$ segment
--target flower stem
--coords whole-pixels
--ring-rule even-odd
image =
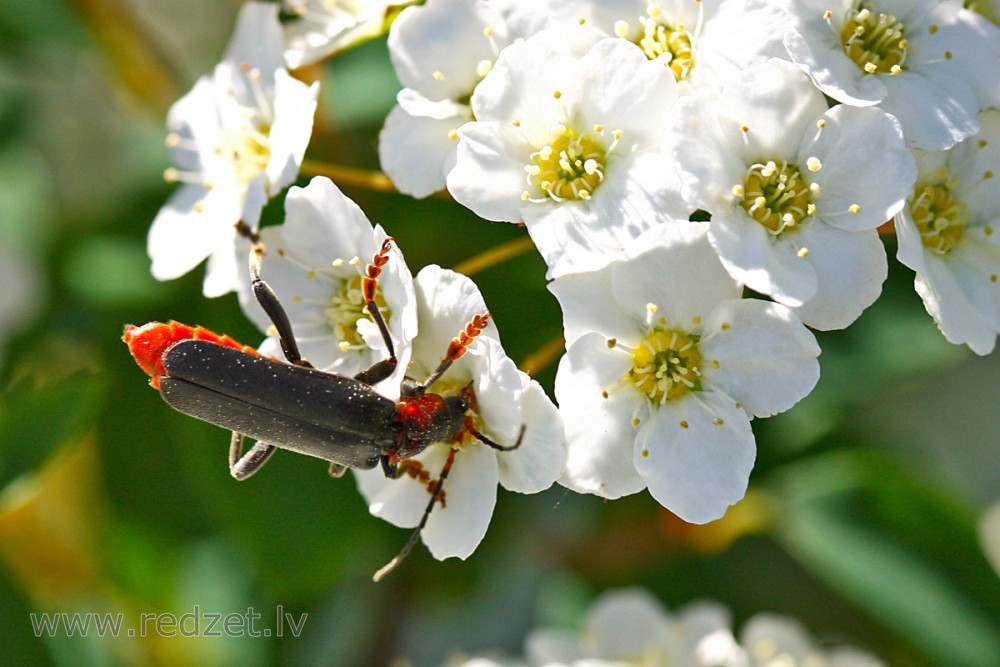
[[[559,334],[533,353],[523,360],[519,367],[524,372],[530,375],[534,375],[551,365],[564,352],[565,346],[565,341],[563,335]]]
[[[525,253],[535,247],[530,237],[523,236],[490,249],[463,261],[453,267],[454,271],[470,276],[517,256]]]
[[[380,192],[398,192],[391,181],[383,172],[371,171],[308,159],[302,162],[300,170],[302,174],[313,176],[325,176],[339,184],[364,188]]]

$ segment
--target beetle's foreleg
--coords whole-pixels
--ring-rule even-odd
[[[451,448],[448,458],[435,485],[429,502],[425,509],[420,521],[401,552],[373,575],[373,581],[378,582],[398,566],[408,555],[418,540],[422,531],[426,525],[430,515],[442,492],[444,483],[452,467],[457,449]]]
[[[244,456],[242,452],[243,434],[234,431],[231,438],[229,457],[229,467],[232,477],[239,481],[243,481],[258,471],[274,453],[277,449],[274,445],[258,441]]]

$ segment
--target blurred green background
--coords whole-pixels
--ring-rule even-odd
[[[230,478],[226,464],[228,433],[171,411],[150,388],[120,341],[123,324],[169,319],[202,324],[252,344],[261,338],[231,295],[211,301],[201,297],[202,269],[168,284],[149,276],[144,235],[172,188],[162,181],[166,109],[220,58],[234,21],[237,0],[0,0],[0,647],[0,663],[15,665],[436,665],[450,655],[496,650],[520,655],[525,634],[537,626],[575,627],[594,595],[614,586],[644,585],[670,607],[703,597],[730,606],[737,624],[762,610],[793,615],[821,639],[858,644],[895,665],[1000,665],[1000,580],[983,555],[976,533],[977,516],[1000,495],[1000,354],[981,359],[944,341],[912,290],[912,274],[894,263],[882,298],[849,330],[822,335],[822,378],[815,393],[786,415],[754,423],[759,453],[748,497],[723,520],[703,527],[685,526],[644,493],[611,503],[554,489],[534,497],[502,492],[487,538],[468,561],[435,562],[422,546],[385,582],[373,585],[370,575],[399,550],[409,534],[369,515],[352,479],[330,480],[323,463],[281,452],[260,476],[240,484]],[[377,170],[376,134],[399,89],[380,38],[310,71],[323,82],[310,159]],[[444,197],[421,201],[342,186],[398,240],[414,273],[428,263],[450,267],[525,233],[514,225],[485,223]],[[127,629],[144,613],[259,613],[273,636],[277,606],[294,615],[309,614],[301,636],[224,638],[34,636],[31,612],[123,612]],[[475,275],[511,355],[519,363],[558,338],[561,325],[557,304],[544,288],[544,263],[531,252]],[[264,224],[281,222],[281,200],[265,209]],[[551,394],[553,366],[536,374]]]

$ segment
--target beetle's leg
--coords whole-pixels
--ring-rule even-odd
[[[466,416],[464,429],[484,444],[498,451],[505,452],[516,450],[521,445],[526,428],[525,424],[522,424],[519,435],[516,441],[513,445],[505,446],[497,443],[480,432],[473,425],[471,416]]]
[[[349,469],[348,466],[334,462],[331,462],[329,468],[329,475],[334,478],[337,479],[341,478],[346,472]]]
[[[311,367],[308,361],[303,359],[294,336],[289,318],[275,293],[270,287],[260,276],[261,264],[265,248],[258,238],[251,249],[249,255],[249,270],[253,292],[257,300],[273,324],[278,335],[282,350],[288,362],[295,365]]]
[[[390,454],[383,454],[380,458],[381,467],[386,478],[393,479],[397,479],[402,475],[403,471],[400,465],[399,459]]]
[[[259,470],[275,452],[277,448],[273,445],[258,441],[244,456],[242,452],[243,434],[233,431],[231,440],[229,458],[229,465],[231,476],[240,481],[245,480]]]
[[[355,379],[370,385],[376,384],[390,377],[397,365],[395,358],[382,360],[377,362],[367,369],[360,372],[353,376]]]
[[[425,509],[420,521],[404,547],[398,555],[374,574],[373,581],[378,582],[398,566],[408,555],[418,540],[438,499],[442,492],[444,483],[452,467],[457,449],[451,448],[448,458],[435,485],[429,502]]]
[[[421,395],[448,370],[454,361],[462,357],[475,338],[485,329],[491,316],[488,312],[481,315],[477,313],[460,333],[450,344],[445,357],[434,372],[426,379],[415,387],[416,395]]]

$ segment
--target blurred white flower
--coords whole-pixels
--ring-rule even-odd
[[[476,120],[459,127],[458,158],[448,177],[448,189],[455,198],[485,220],[523,222],[549,268],[548,278],[602,267],[621,253],[624,246],[645,230],[672,217],[686,218],[688,211],[679,197],[676,175],[658,149],[668,114],[676,98],[676,83],[667,66],[658,61],[649,61],[637,48],[615,37],[594,42],[594,33],[579,27],[571,31],[547,30],[505,49],[473,95],[472,105]]]
[[[609,36],[615,36],[633,43],[651,60],[656,59],[668,64],[679,84],[678,91],[681,95],[697,92],[718,92],[726,81],[746,67],[771,57],[785,57],[782,41],[785,24],[785,12],[780,3],[757,0],[608,0],[584,0],[572,3],[553,3],[550,13],[550,25],[561,25],[565,22],[583,22]]]
[[[262,264],[262,276],[280,297],[291,322],[301,352],[315,367],[350,377],[387,357],[387,350],[377,326],[367,311],[362,291],[366,268],[387,237],[380,225],[373,227],[361,209],[325,177],[315,177],[306,188],[292,187],[285,200],[285,221],[283,225],[266,227],[260,232],[267,254]],[[412,341],[417,332],[417,316],[412,277],[399,249],[393,245],[378,281],[376,301],[388,327],[399,362],[395,373],[377,386],[380,391],[393,400],[399,398],[399,387],[409,361]],[[272,324],[252,296],[245,294],[240,298],[246,315],[266,332]],[[280,345],[276,335],[272,335],[260,347],[262,353],[280,357]]]
[[[978,131],[977,112],[983,108],[1000,105],[1000,68],[983,64],[996,62],[1000,54],[1000,33],[983,16],[964,9],[958,0],[880,0],[873,2],[854,0],[803,0],[787,4],[794,22],[785,35],[785,45],[792,61],[802,68],[825,94],[836,100],[854,106],[878,105],[899,119],[909,146],[927,150],[944,150]]]
[[[447,174],[454,165],[458,142],[455,129],[474,118],[469,102],[476,86],[490,70],[501,50],[516,39],[525,38],[539,29],[545,15],[532,0],[430,0],[424,4],[406,8],[391,25],[388,42],[389,53],[399,79],[405,88],[397,96],[398,103],[387,118],[379,140],[380,163],[399,191],[420,198],[445,188]]]
[[[868,653],[851,646],[841,646],[828,649],[820,647],[801,624],[794,619],[770,614],[758,614],[746,622],[739,635],[740,643],[745,649],[748,660],[744,663],[752,667],[792,667],[796,666],[821,667],[881,667],[884,663]]]
[[[581,631],[545,629],[533,631],[526,641],[526,661],[507,659],[497,661],[480,658],[448,662],[446,667],[503,667],[509,665],[529,665],[533,667],[881,667],[883,663],[870,654],[847,644],[821,649],[806,629],[793,619],[771,614],[757,614],[744,625],[738,642],[733,633],[729,609],[713,601],[692,601],[674,613],[669,612],[646,590],[639,588],[609,590],[595,600],[587,613]]]
[[[945,152],[915,151],[919,173],[917,184],[906,206],[895,218],[898,241],[898,259],[916,272],[915,288],[947,339],[955,344],[966,344],[976,353],[984,355],[993,351],[1000,328],[1000,224],[1000,190],[995,182],[1000,173],[1000,111],[990,110],[980,114],[982,131]]]
[[[388,8],[393,3],[382,0],[283,0],[282,4],[285,11],[294,17],[283,23],[283,31],[285,48],[284,55],[288,67],[294,69],[317,62],[333,54],[381,33]]]
[[[635,665],[651,666],[664,665],[702,665],[698,660],[698,647],[703,638],[719,630],[729,630],[730,614],[722,605],[706,601],[691,603],[672,614],[646,590],[639,588],[610,590],[595,600],[587,613],[581,633],[543,629],[532,632],[526,640],[526,654],[532,665]]]
[[[566,459],[559,414],[538,383],[517,369],[502,347],[492,320],[467,350],[428,391],[448,397],[465,393],[472,398],[471,416],[475,429],[501,446],[513,446],[524,426],[523,441],[518,449],[506,453],[495,450],[464,430],[457,443],[436,443],[406,462],[417,462],[422,473],[388,480],[381,470],[354,471],[360,491],[367,500],[371,513],[401,527],[417,527],[428,502],[430,493],[453,449],[458,449],[444,488],[444,502],[433,510],[421,537],[435,558],[468,557],[483,539],[495,507],[497,483],[509,490],[524,493],[537,493],[551,486],[561,473]],[[413,355],[408,374],[420,382],[438,367],[452,340],[464,329],[474,315],[489,312],[478,289],[469,278],[433,265],[421,270],[415,280],[420,332],[413,343]]]
[[[577,491],[615,498],[648,489],[656,500],[686,521],[700,524],[717,519],[745,493],[756,450],[749,419],[783,412],[811,391],[819,376],[818,347],[813,336],[784,305],[741,298],[742,287],[726,273],[707,240],[708,223],[676,223],[657,227],[641,236],[627,249],[624,258],[599,271],[559,278],[549,285],[562,306],[567,347],[556,376],[555,391],[565,426],[568,451],[567,470],[560,482]]]
[[[897,120],[878,109],[862,109],[841,105],[829,110],[823,96],[793,64],[775,59],[743,71],[718,97],[707,95],[680,98],[663,149],[672,151],[682,179],[684,197],[691,206],[712,213],[709,238],[727,270],[737,280],[791,308],[807,324],[820,330],[846,328],[879,296],[887,271],[885,252],[876,230],[902,208],[917,175],[913,157],[905,147]]]
[[[294,181],[311,134],[318,84],[308,86],[292,78],[284,68],[277,4],[251,1],[242,7],[226,56],[211,76],[201,77],[192,90],[171,107],[168,117],[168,141],[175,166],[167,170],[166,179],[183,183],[158,213],[150,229],[147,246],[154,277],[163,280],[178,278],[209,257],[204,287],[205,296],[219,296],[237,288],[245,273],[246,243],[239,240],[235,226],[240,221],[255,230],[262,209],[268,200]]]

